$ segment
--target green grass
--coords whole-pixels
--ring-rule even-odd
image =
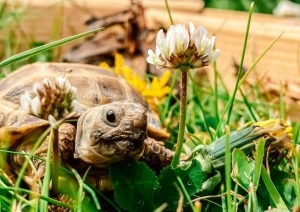
[[[266,161],[266,155],[265,142],[269,141],[262,136],[246,139],[254,129],[250,127],[242,131],[240,121],[249,122],[254,122],[276,118],[277,112],[286,119],[285,107],[281,92],[281,101],[277,104],[270,104],[263,96],[258,86],[254,86],[250,89],[244,86],[250,72],[281,36],[280,34],[257,59],[242,77],[240,67],[234,92],[229,94],[218,72],[218,63],[213,65],[214,77],[214,84],[209,83],[206,73],[191,72],[189,76],[185,141],[183,148],[186,153],[194,153],[194,157],[175,168],[167,167],[158,174],[142,163],[132,161],[117,163],[110,167],[110,178],[115,188],[115,194],[101,192],[87,180],[89,169],[82,175],[72,167],[66,166],[60,166],[53,169],[50,164],[54,160],[51,150],[52,141],[47,151],[45,176],[39,182],[43,191],[39,194],[32,191],[23,184],[23,177],[34,155],[25,153],[11,152],[3,148],[0,152],[0,211],[10,211],[15,207],[20,207],[24,211],[47,211],[49,206],[68,208],[75,211],[97,211],[108,208],[114,211],[122,211],[126,209],[133,212],[135,208],[145,211],[157,211],[183,209],[187,211],[264,211],[270,207],[288,211],[300,206],[299,157],[292,155],[273,163]],[[12,49],[17,49],[18,43],[14,42],[16,46],[9,44],[5,40],[5,52],[1,55],[3,59],[0,63],[0,67],[12,67],[13,63],[28,58],[33,57],[39,53],[44,53],[65,43],[97,31],[94,30],[60,40],[7,57]],[[179,106],[178,97],[171,92],[160,108],[162,121],[172,136],[165,145],[173,149],[178,133],[178,126]],[[6,167],[6,160],[10,154],[25,154],[26,161],[20,170],[14,185],[7,176]],[[207,145],[214,144],[218,140],[223,146],[224,157],[217,158],[222,165],[219,169],[214,169],[205,149]],[[0,31],[6,30],[9,25],[21,18],[21,11],[7,11],[6,5],[2,4],[0,8]],[[252,7],[250,7],[248,23],[240,63],[242,68],[251,23]],[[58,200],[49,188],[50,180],[59,175],[56,194],[66,195]],[[293,131],[293,143],[298,144],[300,123],[292,121]],[[232,143],[234,139],[241,141],[245,148],[232,149]],[[51,130],[50,127],[32,149],[32,153]],[[171,87],[174,89],[178,75],[174,73]],[[10,40],[15,42],[18,38],[11,35]],[[300,146],[296,145],[296,155],[298,155]],[[252,150],[244,152],[239,150],[248,148]],[[243,132],[247,137],[238,137]],[[197,200],[203,205],[199,208]]]

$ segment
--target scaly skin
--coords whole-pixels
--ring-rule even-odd
[[[157,171],[170,164],[174,153],[152,138],[147,137],[146,133],[147,123],[146,109],[140,103],[118,102],[108,104],[94,107],[86,111],[79,119],[77,123],[77,133],[73,124],[67,123],[63,123],[59,126],[58,132],[59,155],[64,164],[69,164],[80,172],[84,172],[88,167],[92,167],[91,173],[87,179],[94,184],[101,190],[108,190],[112,189],[107,177],[101,175],[106,174],[106,168],[112,163],[130,158],[134,158],[144,162]],[[35,191],[39,190],[37,181],[44,175],[45,169],[45,164],[43,160],[33,159],[33,163],[37,171],[35,171],[29,168],[24,179],[31,187]],[[45,158],[48,150],[49,135],[39,148],[35,152],[35,156]],[[18,170],[24,162],[24,156],[20,155],[13,155],[14,170]],[[21,151],[29,152],[33,143],[24,142],[14,150]]]
[[[141,159],[155,169],[159,169],[168,164],[172,157],[172,152],[150,139],[165,140],[170,135],[162,129],[158,116],[153,112],[144,98],[124,80],[112,73],[95,66],[78,64],[54,63],[36,63],[31,65],[23,66],[0,81],[0,148],[18,152],[31,153],[34,145],[47,128],[61,119],[67,119],[66,116],[74,121],[78,120],[78,125],[75,121],[70,124],[65,123],[60,126],[58,136],[59,154],[63,162],[74,166],[79,172],[89,166],[105,168],[111,163],[129,158]],[[35,167],[28,167],[24,180],[31,186],[44,175],[44,161],[33,157],[32,162]],[[8,164],[17,174],[24,162],[24,157],[20,154],[10,154]],[[49,137],[47,137],[39,149],[35,152],[35,156],[45,158],[48,148]],[[108,108],[107,112],[113,112],[116,120],[112,120],[112,115],[110,114],[99,117],[104,108]]]

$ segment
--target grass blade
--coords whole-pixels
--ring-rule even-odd
[[[202,106],[201,101],[201,97],[199,96],[199,92],[197,92],[197,90],[196,85],[194,81],[194,77],[189,72],[189,77],[192,83],[192,89],[193,93],[195,96],[194,100],[195,102],[198,106],[200,110],[199,111],[199,115],[200,115],[202,120],[203,120],[204,127],[205,129],[209,134],[211,139],[213,139],[214,136],[213,135],[211,131],[207,122],[207,118],[205,116],[205,112]]]
[[[261,176],[264,183],[270,195],[270,196],[276,207],[277,208],[284,209],[288,210],[288,209],[285,203],[281,197],[275,186],[272,181],[267,172],[264,166],[262,166],[261,171]]]
[[[168,14],[170,21],[172,25],[174,24],[171,13],[168,2],[168,0],[165,0],[165,4]]]
[[[215,112],[214,110],[214,112],[217,123],[221,122],[220,121],[219,112],[219,105],[218,103],[219,101],[218,94],[219,96],[218,91],[218,79],[217,66],[216,62],[213,63],[214,77],[214,102],[215,100],[214,107]]]
[[[251,21],[253,10],[254,2],[252,2],[250,6],[249,14],[248,19],[246,30],[246,33],[244,41],[242,54],[240,64],[238,71],[238,73],[235,87],[232,95],[229,101],[229,106],[228,113],[227,117],[226,124],[228,124],[230,120],[231,114],[233,107],[233,103],[236,96],[236,94],[240,85],[240,83],[239,83],[242,76],[242,72],[243,72],[242,68],[244,61],[246,51],[248,40],[249,33]]]
[[[258,143],[255,155],[255,166],[253,180],[253,184],[254,188],[257,188],[258,186],[261,173],[262,163],[264,155],[264,151],[265,141],[264,139],[260,139],[258,142]]]
[[[256,123],[258,120],[255,115],[254,113],[255,109],[256,108],[252,107],[243,91],[242,91],[241,87],[239,90],[242,96],[244,102],[248,110],[248,112],[252,120],[254,120]],[[256,113],[257,115],[257,112]]]
[[[101,30],[101,28],[97,28],[86,32],[71,36],[60,40],[56,41],[28,50],[15,55],[6,59],[1,62],[0,63],[0,67],[2,67],[13,63],[23,59],[29,57],[33,55],[55,47],[61,45],[79,38],[83,37]]]
[[[261,173],[262,164],[264,153],[265,140],[264,139],[260,139],[258,142],[255,154],[255,165],[253,179],[251,183],[250,181],[249,192],[249,200],[248,211],[258,211],[259,205],[258,207],[259,204],[257,199],[256,190],[257,189]]]
[[[171,109],[170,110],[171,104],[171,99],[173,94],[174,96],[173,92],[170,92],[167,97],[166,102],[164,105],[164,106],[161,117],[162,121],[163,121],[167,118],[168,114]],[[178,80],[179,69],[175,69],[175,71],[172,77],[171,83],[170,86],[171,91],[174,91],[176,84]]]
[[[279,96],[280,100],[279,104],[280,108],[280,116],[281,118],[285,118],[285,103],[283,89],[284,89],[281,81],[280,86],[280,92]]]
[[[27,189],[19,188],[8,186],[2,186],[1,184],[0,189],[0,191],[11,191],[17,193],[21,193],[29,195],[32,195],[40,198],[50,203],[63,207],[72,209],[73,206],[62,202],[48,197],[44,196],[39,193],[35,192],[32,191]],[[33,204],[32,201],[28,201],[28,204],[32,206],[34,206],[34,202]],[[26,199],[23,201],[27,201]]]
[[[241,85],[248,76],[256,66],[258,63],[275,44],[280,39],[283,34],[283,31],[267,48],[255,61],[251,66],[245,73],[239,82],[239,86],[238,87],[242,86]]]
[[[49,126],[44,132],[38,139],[32,148],[31,151],[26,158],[26,159],[23,164],[20,170],[19,171],[18,176],[16,180],[15,185],[16,188],[20,187],[21,182],[26,172],[27,167],[30,161],[34,156],[34,153],[38,148],[44,140],[51,130],[51,129]]]
[[[244,81],[251,72],[255,67],[258,63],[264,56],[274,45],[281,37],[283,34],[282,32],[268,47],[256,60],[251,66],[245,73],[241,79],[239,80],[238,89]],[[226,105],[220,119],[221,120],[223,119],[227,111],[228,111],[231,104],[231,103],[230,99],[229,101]],[[223,123],[219,122],[217,127],[216,129],[216,133],[218,136],[220,130],[221,124]],[[240,66],[242,66],[241,64]],[[233,105],[233,102],[232,103]]]
[[[231,189],[232,185],[231,184],[231,156],[230,139],[230,131],[229,126],[226,126],[226,136],[225,143],[226,141],[225,154],[225,178],[226,196],[226,201],[227,205],[226,207],[228,211],[232,211],[232,206]]]
[[[239,87],[240,87],[240,81],[242,77],[242,72],[243,72],[242,68],[246,51],[247,44],[249,33],[250,26],[254,3],[252,2],[250,6],[249,14],[248,19],[246,30],[246,33],[244,41],[241,59],[236,82],[233,93],[226,105],[220,119],[221,120],[222,120],[228,110],[228,112],[226,122],[226,124],[228,124],[230,120],[231,114],[233,108],[233,104]],[[221,121],[220,121],[216,129],[216,133],[218,136],[219,132],[219,129],[221,125]]]
[[[53,134],[54,133],[50,133],[50,137],[48,145],[48,149],[47,154],[45,172],[45,176],[43,180],[42,192],[41,194],[46,197],[48,197],[49,193],[49,189],[51,177],[51,162],[52,162],[51,158],[52,150],[51,152],[53,145]],[[43,212],[43,211],[47,212],[48,210],[48,202],[44,200],[42,200],[40,204],[40,211]],[[51,131],[53,132],[53,130]]]
[[[298,196],[297,200],[296,207],[300,207],[300,182],[299,177],[300,179],[299,174],[299,160],[300,146],[297,144],[295,148],[295,156],[296,154],[295,158],[294,167],[296,187],[297,195]]]
[[[193,212],[197,212],[195,209],[193,204],[187,191],[180,177],[178,176],[177,175],[176,179],[180,187],[183,194],[191,208],[191,209]]]

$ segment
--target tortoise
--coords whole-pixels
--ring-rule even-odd
[[[34,144],[45,130],[61,120],[72,119],[76,122],[65,122],[58,127],[58,135],[59,154],[63,161],[73,164],[77,164],[76,168],[91,166],[98,168],[105,168],[111,163],[129,158],[139,159],[145,162],[155,169],[168,165],[172,159],[174,153],[162,145],[161,142],[170,136],[162,128],[158,117],[151,109],[145,99],[123,79],[111,72],[92,65],[42,62],[24,66],[10,74],[0,82],[0,147],[19,152],[23,151],[30,152]],[[16,172],[24,162],[24,156],[17,154],[11,154],[7,158]],[[37,172],[33,174],[27,174],[24,178],[27,184],[31,185],[43,175],[44,169],[37,163]],[[35,151],[35,155],[44,156],[47,151],[48,137],[43,144]]]

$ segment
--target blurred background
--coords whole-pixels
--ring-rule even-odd
[[[90,37],[77,40],[13,65],[5,67],[1,70],[7,73],[23,64],[38,61],[51,61],[80,62],[98,64],[102,62],[113,60],[113,54],[117,52],[123,54],[127,64],[133,67],[141,75],[148,72],[160,75],[156,70],[149,70],[145,61],[148,48],[155,49],[154,42],[157,30],[161,28],[168,29],[171,24],[170,18],[166,8],[165,1],[157,0],[132,1],[128,0],[50,0],[46,1],[34,0],[0,0],[0,60],[25,50],[97,27],[106,27],[103,31]],[[289,1],[285,0],[281,1],[259,0],[255,1],[248,40],[245,60],[243,66],[246,71],[262,54],[266,53],[255,67],[249,78],[256,82],[259,81],[269,91],[279,92],[279,84],[284,85],[288,93],[292,93],[291,100],[295,102],[296,108],[300,107],[300,58],[299,54],[300,32],[300,0]],[[233,0],[183,0],[168,0],[172,18],[175,24],[180,23],[188,24],[191,20],[196,25],[204,25],[210,34],[216,36],[216,45],[221,51],[221,55],[217,62],[217,69],[229,91],[234,83],[242,52],[248,18],[248,12],[251,2],[250,0],[237,1]],[[276,39],[278,39],[271,49],[265,52]],[[212,72],[207,72],[211,81],[213,80]]]

